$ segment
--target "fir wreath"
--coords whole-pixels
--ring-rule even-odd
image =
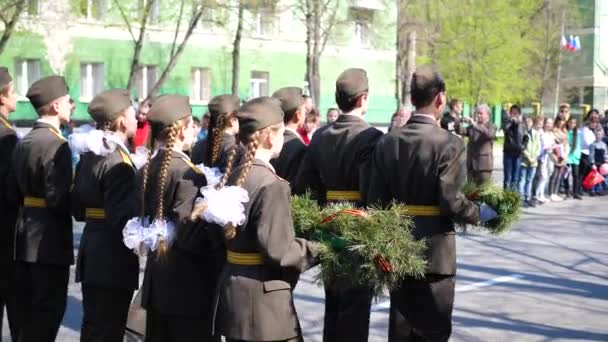
[[[519,219],[521,212],[521,197],[519,193],[509,190],[505,190],[491,183],[479,185],[472,183],[467,183],[462,191],[468,199],[479,203],[483,202],[495,209],[498,214],[498,217],[483,224],[480,226],[486,229],[492,234],[498,235],[507,232]]]
[[[426,268],[425,252],[426,248],[424,240],[416,240],[411,233],[412,222],[410,218],[404,215],[404,207],[398,204],[392,204],[385,208],[371,208],[366,211],[355,209],[351,203],[339,203],[322,208],[307,195],[292,197],[292,213],[297,236],[320,242],[322,246],[320,256],[320,271],[317,277],[317,281],[340,288],[371,287],[375,295],[379,295],[385,290],[393,290],[400,286],[402,280],[406,277],[423,278]]]

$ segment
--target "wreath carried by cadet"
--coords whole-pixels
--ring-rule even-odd
[[[322,208],[308,195],[293,196],[291,203],[293,220],[297,236],[321,243],[320,270],[317,276],[317,281],[340,288],[371,287],[375,295],[379,295],[385,290],[393,290],[399,286],[404,277],[423,278],[426,266],[425,254],[426,246],[424,240],[416,240],[411,233],[412,222],[410,218],[404,215],[403,205],[392,204],[385,208],[370,208],[366,211],[357,209],[350,203],[339,203]]]
[[[472,201],[485,203],[494,209],[498,213],[498,217],[485,223],[480,226],[488,231],[492,234],[497,235],[502,234],[510,230],[513,224],[517,222],[521,214],[521,197],[519,193],[511,190],[504,190],[500,187],[490,183],[479,185],[472,183],[467,183],[463,190],[466,197]]]

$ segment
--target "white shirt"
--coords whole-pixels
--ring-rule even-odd
[[[582,134],[581,135],[582,139],[581,144],[581,150],[582,154],[589,155],[589,146],[594,143],[596,139],[595,134],[589,127],[585,126],[582,130]]]

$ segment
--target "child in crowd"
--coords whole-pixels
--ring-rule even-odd
[[[532,207],[536,206],[535,202],[532,197],[532,185],[538,164],[538,159],[541,153],[541,135],[542,121],[540,117],[535,117],[532,119],[526,120],[527,126],[527,138],[524,138],[527,142],[522,154],[522,168],[519,186],[520,193],[524,202],[524,206]]]
[[[596,141],[589,146],[590,153],[589,154],[589,160],[591,165],[594,170],[597,170],[600,166],[608,161],[608,148],[605,142],[603,142],[603,132],[599,130],[595,130]],[[606,195],[605,194],[608,187],[608,183],[605,179],[603,183],[598,184],[592,188],[590,192],[590,196]]]

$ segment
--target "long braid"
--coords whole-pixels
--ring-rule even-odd
[[[151,161],[154,148],[154,139],[152,136],[148,145],[147,161],[143,169],[142,186],[141,203],[141,207],[140,214],[142,222],[145,215],[145,194],[147,190],[148,179],[149,177],[151,165]]]
[[[240,173],[235,184],[237,186],[242,186],[253,164],[255,158],[255,154],[257,150],[259,142],[259,138],[264,131],[257,131],[248,137],[247,150],[243,161],[241,165]],[[230,223],[224,226],[224,236],[226,240],[232,240],[236,235],[236,227]]]
[[[224,128],[226,116],[221,115],[218,117],[212,132],[212,141],[211,139],[212,144],[210,148],[211,154],[210,162],[210,166],[213,166],[217,160],[219,153],[221,143],[222,133]]]
[[[155,216],[156,220],[161,220],[164,216],[164,207],[165,203],[164,198],[166,187],[169,166],[171,162],[173,146],[176,140],[180,126],[178,123],[174,123],[167,128],[169,130],[165,146],[162,162],[158,177],[158,205]],[[168,247],[166,242],[164,239],[160,239],[159,243],[158,254],[159,257],[166,254]]]
[[[232,172],[232,171],[237,154],[238,143],[236,143],[231,149],[228,155],[227,160],[226,167],[224,173],[222,177],[216,186],[216,189],[220,189],[224,187],[228,180]]]

